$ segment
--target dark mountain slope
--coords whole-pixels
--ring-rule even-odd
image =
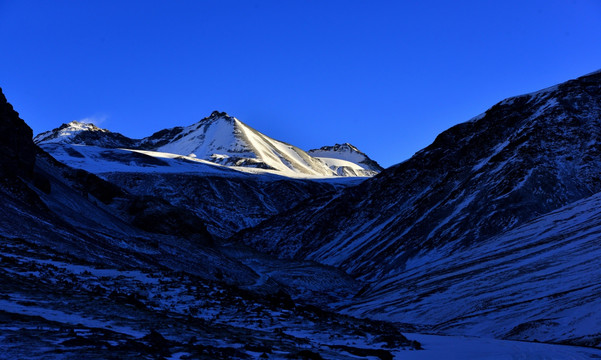
[[[333,182],[303,179],[295,179],[272,175],[234,174],[228,177],[220,174],[158,173],[111,172],[99,174],[105,179],[126,189],[133,194],[160,196],[175,205],[189,210],[198,215],[207,225],[208,230],[217,238],[227,238],[239,230],[253,226],[268,218],[288,209],[305,199],[335,191],[352,182]]]
[[[529,221],[509,231],[463,248],[444,247],[418,255],[407,262],[403,271],[389,274],[375,283],[343,308],[348,312],[355,315],[391,320],[395,319],[432,325],[431,331],[474,336],[493,336],[498,338],[576,344],[584,346],[601,347],[601,299],[598,295],[601,290],[601,244],[598,237],[601,232],[601,192]]]
[[[534,93],[515,97],[500,102],[478,117],[443,132],[432,144],[409,159],[340,194],[309,201],[282,215],[269,220],[238,237],[244,242],[283,257],[306,258],[342,267],[352,274],[373,277],[403,269],[406,260],[421,252],[443,246],[468,246],[574,201],[592,195],[601,189],[601,73],[595,73]]]

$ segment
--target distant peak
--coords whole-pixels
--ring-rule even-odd
[[[319,150],[326,151],[338,151],[336,152],[346,151],[355,152],[363,154],[362,152],[358,150],[358,148],[351,144],[347,142],[340,144],[336,143],[334,146],[324,146],[318,149],[312,150],[309,151],[315,151]]]
[[[341,144],[337,143],[333,146],[324,146],[318,149],[313,149],[308,151],[308,154],[315,157],[334,158],[350,161],[359,164],[366,165],[368,169],[375,171],[376,173],[382,171],[383,169],[377,162],[371,159],[364,153],[352,144],[346,142]]]
[[[132,139],[126,137],[118,133],[114,133],[108,130],[100,128],[94,124],[89,122],[76,121],[72,121],[68,123],[63,123],[60,127],[41,133],[34,137],[34,141],[37,145],[52,143],[73,144],[97,146],[112,148],[124,147],[125,148],[130,148],[137,142]]]

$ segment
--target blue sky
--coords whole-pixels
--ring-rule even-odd
[[[307,149],[343,142],[351,142],[386,167],[404,160],[433,141],[437,134],[456,123],[466,121],[506,97],[533,91],[601,69],[601,0],[458,1],[339,1],[317,0],[264,1],[60,1],[0,0],[0,32],[3,38],[0,59],[0,86],[11,103],[36,133],[59,126],[63,122],[86,119],[95,121],[101,126],[134,138],[146,136],[162,128],[192,124],[216,110],[225,111],[269,136]]]

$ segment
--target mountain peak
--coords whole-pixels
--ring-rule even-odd
[[[225,112],[213,111],[209,117],[204,118],[193,125],[164,130],[143,141],[143,145],[153,150],[183,155],[187,155],[214,162],[222,165],[251,167],[281,171],[288,173],[298,173],[323,176],[330,176],[335,175],[320,162],[312,158],[303,151],[293,146],[271,138],[248,126]]]
[[[123,147],[131,147],[136,142],[118,133],[113,133],[108,130],[100,128],[92,123],[76,121],[72,121],[64,124],[55,129],[41,133],[34,137],[34,142],[39,145],[52,143],[61,144],[72,144],[98,146],[110,148]]]
[[[358,148],[347,142],[340,144],[337,143],[333,146],[322,146],[319,150],[327,151],[344,152],[355,152],[363,154],[362,152],[358,150]],[[311,150],[309,151],[313,151],[315,150]]]
[[[207,117],[203,118],[195,124],[194,124],[189,127],[198,129],[205,126],[217,123],[220,121],[224,121],[228,124],[233,125],[237,119],[235,117],[231,116],[226,112],[222,112],[215,110]]]
[[[382,171],[383,169],[377,162],[371,159],[364,153],[352,144],[346,142],[341,144],[336,143],[334,146],[323,146],[318,149],[313,149],[306,152],[311,156],[316,157],[328,164],[332,169],[338,173],[348,171],[344,165],[339,162],[344,161],[356,164],[362,167],[364,171],[368,171],[367,176],[372,176]]]
[[[68,123],[61,125],[58,129],[59,131],[63,131],[63,133],[68,132],[90,131],[94,131],[109,132],[108,130],[97,127],[95,124],[87,122],[83,122],[75,120]]]

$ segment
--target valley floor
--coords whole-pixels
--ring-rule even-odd
[[[440,359],[451,360],[478,359],[513,360],[517,359],[532,360],[558,360],[601,359],[601,350],[591,348],[516,341],[457,336],[444,336],[407,333],[409,338],[419,341],[425,349],[420,351],[402,351],[395,353],[396,359],[419,360],[436,360]]]

